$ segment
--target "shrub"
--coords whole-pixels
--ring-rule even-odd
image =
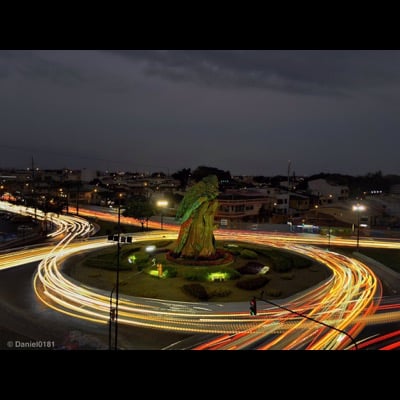
[[[197,267],[191,268],[185,271],[183,275],[185,279],[192,281],[209,281],[209,275],[213,273],[221,273],[225,274],[226,280],[231,280],[240,278],[240,273],[234,269],[218,266],[213,266],[209,267]]]
[[[269,281],[270,279],[264,276],[257,276],[259,277],[238,281],[236,284],[237,287],[241,289],[248,290],[255,290],[261,288],[266,285]]]
[[[140,254],[136,254],[135,262],[138,264],[143,264],[149,261],[150,257],[151,256],[147,253],[138,253]]]
[[[164,266],[163,267],[163,274],[168,278],[173,278],[177,276],[178,274],[178,272],[176,268],[168,265]]]
[[[252,274],[254,275],[259,273],[264,266],[264,265],[258,262],[252,261],[250,261],[246,263],[246,264],[236,270],[241,274]]]
[[[223,246],[229,252],[233,255],[238,256],[236,255],[240,255],[240,252],[243,250],[242,247],[239,246],[235,244],[228,243],[224,243]]]
[[[292,267],[291,263],[285,262],[280,263],[278,262],[273,264],[272,268],[275,272],[282,273],[290,271],[292,268]]]
[[[226,272],[228,274],[229,278],[229,280],[239,279],[241,276],[241,274],[236,270],[231,268],[227,268],[223,271]]]
[[[200,300],[208,300],[209,296],[205,288],[201,284],[195,283],[193,284],[187,284],[183,285],[182,289],[188,294]]]
[[[207,281],[209,272],[207,269],[196,269],[192,268],[192,269],[185,271],[183,275],[185,279],[189,280],[190,281]]]
[[[258,257],[256,252],[252,250],[247,249],[243,249],[240,253],[240,256],[245,259],[256,259]]]
[[[243,251],[239,248],[229,248],[229,250],[228,250],[232,255],[236,256],[240,255],[240,252]]]
[[[150,255],[147,253],[138,253],[136,256],[135,261],[135,265],[137,265],[138,270],[141,270],[145,268],[149,265]]]
[[[260,250],[260,254],[262,254],[266,256],[272,260],[272,269],[278,272],[284,272],[289,270],[294,267],[295,268],[306,268],[310,266],[311,262],[308,258],[289,252],[282,252],[275,250]]]

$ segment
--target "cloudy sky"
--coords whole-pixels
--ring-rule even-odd
[[[322,172],[333,172],[356,175],[379,171],[385,174],[400,174],[400,51],[332,50],[189,50],[159,51],[131,50],[121,51],[80,50],[12,51],[0,50],[0,168],[30,168],[32,158],[38,168],[80,168],[174,173],[181,168],[195,168],[202,165],[228,170],[235,175],[286,175],[289,159],[295,175],[310,175]]]

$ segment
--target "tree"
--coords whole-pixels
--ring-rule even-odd
[[[202,166],[198,166],[192,173],[191,176],[194,181],[198,182],[202,180],[204,178],[209,176],[214,175],[218,178],[218,181],[226,180],[230,180],[231,179],[231,175],[229,171],[224,171],[219,169],[215,167]]]
[[[172,174],[172,177],[175,179],[180,181],[180,186],[183,190],[184,189],[187,187],[191,174],[191,170],[189,167],[188,169],[184,168],[184,169],[178,171]]]
[[[154,178],[166,178],[166,174],[162,172],[155,172],[151,174],[151,177]]]
[[[140,221],[142,226],[142,230],[144,230],[144,223],[146,223],[146,227],[148,227],[148,221],[155,213],[154,208],[147,198],[142,196],[138,196],[133,198],[126,202],[124,210],[122,214],[124,216],[136,218]]]
[[[214,216],[218,207],[218,202],[216,198],[218,195],[218,179],[216,175],[211,175],[204,178],[188,190],[178,208],[177,217],[182,223],[174,251],[176,255],[189,258],[206,257],[210,257],[216,253],[215,239],[212,231],[218,227],[214,223]]]

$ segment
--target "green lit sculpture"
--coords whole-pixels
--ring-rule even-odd
[[[215,239],[212,231],[218,227],[214,222],[214,216],[218,207],[218,202],[216,199],[218,195],[218,178],[214,175],[209,175],[189,189],[183,199],[178,209],[176,217],[180,220],[181,224],[180,231],[174,251],[175,256],[187,258],[206,258],[215,255],[216,251]]]

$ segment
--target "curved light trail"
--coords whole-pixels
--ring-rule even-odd
[[[357,239],[355,238],[344,238],[336,236],[325,237],[317,234],[287,233],[259,231],[238,230],[220,229],[216,231],[216,235],[220,235],[228,238],[232,235],[240,233],[251,240],[258,237],[263,237],[267,234],[271,240],[290,242],[300,244],[311,244],[332,247],[336,246],[351,247],[355,248]],[[359,247],[383,248],[390,249],[400,249],[400,241],[393,238],[379,239],[359,237]],[[80,215],[93,218],[98,218],[104,220],[116,222],[117,218],[115,212],[110,212],[79,208]],[[140,226],[140,221],[134,218],[121,216],[121,224],[128,224]],[[165,230],[172,231],[179,231],[180,225],[169,224],[164,221],[163,226]],[[154,221],[148,221],[148,227],[155,229],[159,229],[161,223]],[[76,212],[76,208],[70,207],[70,212]]]
[[[225,311],[229,306],[222,305],[218,311],[209,304],[177,302],[121,296],[119,307],[119,323],[145,327],[193,333],[197,332],[219,334],[243,334],[240,344],[235,342],[234,348],[245,348],[257,342],[263,341],[262,349],[333,349],[348,348],[349,338],[337,331],[323,327],[285,311],[271,307],[260,309],[257,316],[250,316],[247,311]],[[365,318],[374,313],[378,306],[381,294],[379,282],[371,270],[362,263],[335,253],[308,246],[273,241],[268,238],[251,238],[252,242],[288,249],[318,260],[332,270],[332,276],[313,290],[296,296],[287,306],[292,309],[356,336],[365,326]],[[65,258],[75,253],[107,245],[100,242],[87,243],[81,248],[68,248],[68,242],[60,243],[40,264],[34,280],[35,293],[48,306],[66,314],[100,323],[109,322],[110,300],[108,293],[86,287],[74,282],[62,273],[60,266]],[[176,239],[176,232],[163,232],[151,235],[152,239],[163,238]],[[249,239],[248,235],[237,234],[229,240],[245,241]],[[144,234],[142,240],[150,238]],[[140,237],[135,237],[136,241],[140,241]]]
[[[256,232],[219,230],[215,232],[216,239],[256,243],[292,251],[314,259],[328,267],[333,272],[329,278],[309,291],[298,294],[282,304],[289,309],[323,323],[328,326],[319,324],[277,307],[268,305],[267,299],[264,308],[258,300],[258,314],[250,317],[246,304],[194,303],[132,297],[120,295],[118,323],[149,328],[195,333],[210,333],[221,336],[194,348],[201,349],[347,349],[354,348],[354,343],[349,339],[357,337],[367,324],[371,323],[376,316],[382,296],[382,290],[380,282],[368,266],[357,260],[349,258],[337,253],[301,243],[297,235],[282,235]],[[39,299],[49,307],[66,314],[98,323],[108,324],[110,309],[110,294],[104,291],[83,286],[62,273],[61,263],[68,257],[79,252],[117,244],[101,239],[71,243],[74,238],[88,235],[89,229],[79,222],[74,226],[69,225],[63,238],[43,259],[34,278],[34,290]],[[152,239],[176,238],[179,227],[171,227],[170,231],[136,234],[134,238],[136,242]],[[309,238],[303,238],[304,243],[309,243]],[[374,244],[387,245],[385,241]]]

